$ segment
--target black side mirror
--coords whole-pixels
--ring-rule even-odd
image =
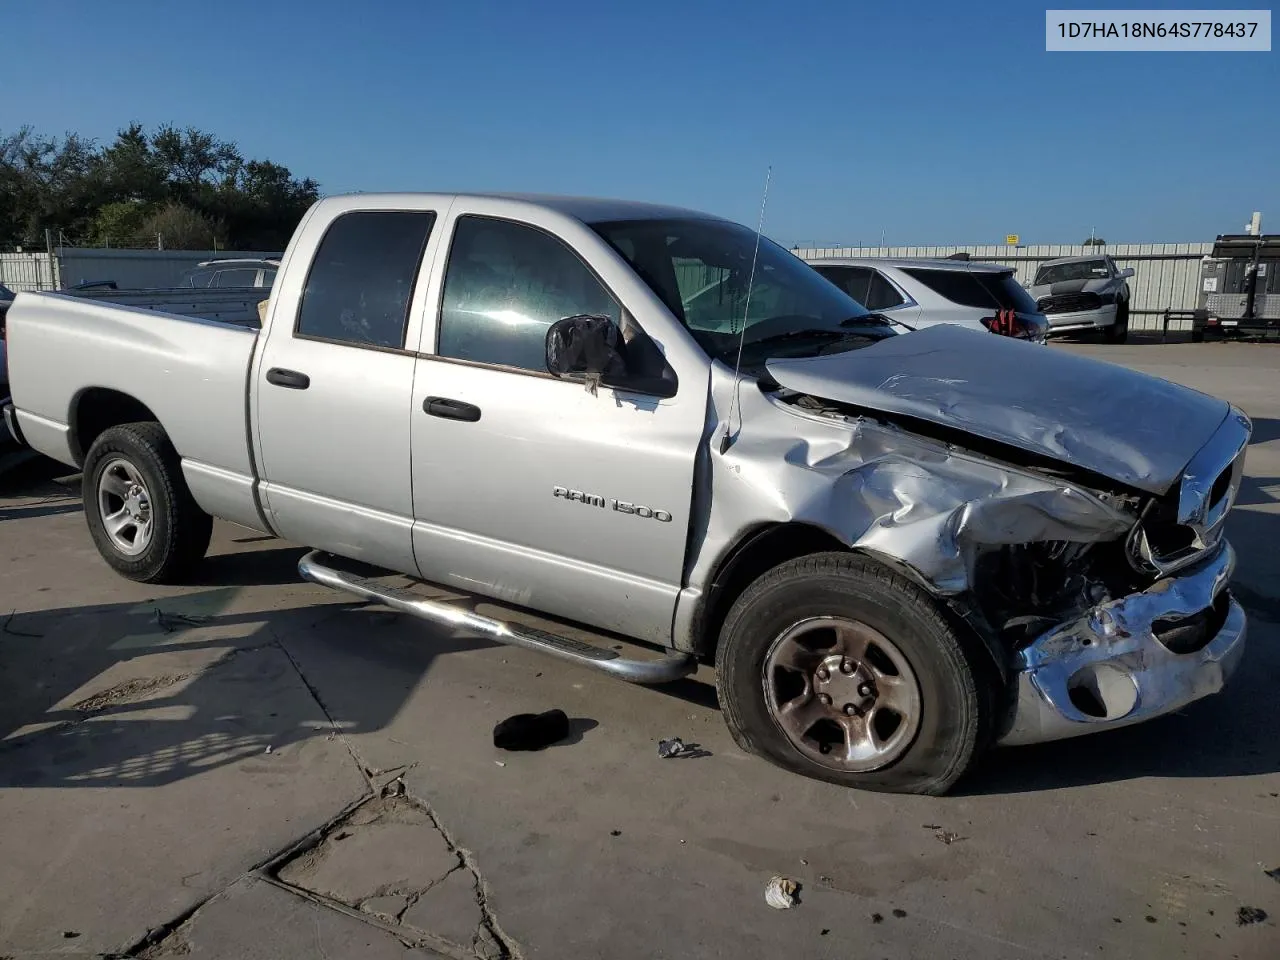
[[[578,375],[597,382],[622,379],[626,371],[625,348],[620,329],[610,317],[599,315],[576,315],[559,319],[548,328],[545,341],[546,369],[557,378]]]

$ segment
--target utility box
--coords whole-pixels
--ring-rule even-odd
[[[1193,319],[1192,340],[1200,341],[1210,334],[1228,335],[1243,330],[1267,332],[1273,329],[1280,331],[1280,235],[1242,235],[1218,235],[1210,255],[1202,259],[1199,284],[1198,305]]]

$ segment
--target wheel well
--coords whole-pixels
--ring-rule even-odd
[[[719,638],[720,629],[732,605],[747,586],[769,570],[785,562],[811,554],[832,551],[849,551],[848,546],[821,528],[805,523],[783,523],[762,528],[747,536],[723,559],[711,579],[711,585],[703,603],[697,635],[697,653],[703,657],[713,657]]]
[[[87,453],[98,436],[106,430],[124,423],[156,421],[157,417],[145,404],[130,395],[109,388],[89,388],[80,392],[73,402],[71,415],[69,419],[71,449],[78,465],[83,465]]]

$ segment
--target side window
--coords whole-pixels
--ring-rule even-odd
[[[438,356],[545,372],[545,340],[547,328],[560,318],[581,314],[607,315],[621,325],[621,309],[582,260],[561,241],[528,225],[474,216],[458,218],[447,267],[441,307]]]
[[[856,301],[869,309],[873,309],[867,302],[869,288],[874,271],[866,267],[820,266],[815,269],[823,276],[834,283]]]
[[[904,304],[905,300],[885,276],[878,271],[873,271],[870,282],[869,291],[865,300],[861,301],[866,308],[871,311],[885,310]]]
[[[256,283],[257,271],[253,268],[222,269],[215,276],[212,286],[219,287],[251,287]]]
[[[318,248],[308,276],[299,311],[295,335],[354,344],[398,348],[403,347],[409,302],[423,252],[436,215],[428,211],[363,211],[341,215],[329,227]]]

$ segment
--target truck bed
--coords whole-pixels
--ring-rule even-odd
[[[141,402],[166,429],[183,462],[184,474],[198,503],[209,513],[259,526],[253,494],[254,477],[247,425],[247,376],[258,333],[249,326],[115,304],[77,296],[21,293],[8,313],[7,330],[11,390],[19,428],[30,447],[67,465],[80,466],[88,445],[81,433],[91,432],[95,410],[126,396]]]

